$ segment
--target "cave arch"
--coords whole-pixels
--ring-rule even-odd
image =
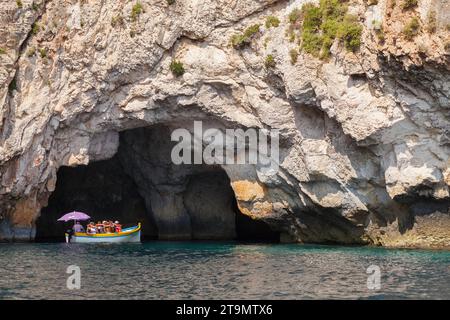
[[[42,209],[36,224],[36,241],[61,240],[67,225],[54,222],[63,213],[77,210],[86,212],[92,216],[94,220],[117,219],[127,226],[142,221],[143,228],[142,232],[143,240],[236,240],[277,242],[280,235],[263,222],[254,220],[240,213],[227,173],[220,166],[208,165],[174,165],[170,160],[170,152],[173,145],[170,141],[171,128],[163,125],[126,130],[120,133],[118,150],[112,158],[99,161],[93,161],[86,165],[73,167],[62,167],[58,170],[56,188],[49,198],[48,205]]]
[[[55,221],[63,214],[74,210],[88,213],[95,221],[109,219],[120,220],[122,224],[127,225],[142,221],[143,226],[142,235],[147,239],[156,238],[157,231],[148,214],[144,201],[138,192],[136,184],[125,172],[116,154],[112,159],[89,163],[85,166],[69,167],[61,167],[58,171],[56,188],[49,198],[47,207],[42,208],[41,213],[36,222],[36,241],[59,241],[69,225]],[[130,210],[133,214],[129,214]]]

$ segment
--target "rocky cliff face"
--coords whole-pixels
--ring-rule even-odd
[[[294,11],[309,1],[243,0],[148,0],[136,1],[52,0],[0,0],[0,240],[34,240],[36,222],[56,187],[58,169],[64,166],[83,166],[114,157],[120,145],[129,151],[117,154],[137,189],[160,238],[204,238],[218,232],[225,237],[232,237],[236,230],[227,223],[229,208],[223,208],[224,216],[204,217],[210,210],[198,207],[196,200],[221,198],[220,193],[201,179],[192,181],[191,177],[215,171],[208,167],[175,169],[167,157],[167,145],[157,139],[141,138],[133,130],[161,130],[158,138],[172,128],[191,128],[194,120],[202,120],[204,125],[219,128],[272,128],[280,130],[280,169],[276,175],[269,175],[255,165],[223,165],[241,213],[269,225],[272,230],[280,233],[282,241],[373,244],[391,246],[450,247],[450,62],[450,3],[446,0],[395,1],[391,0],[345,2],[345,18],[335,20],[353,27],[354,34],[328,28],[322,24],[307,30],[305,11]],[[185,72],[178,77],[169,66],[173,60],[182,62]],[[210,196],[202,199],[202,190],[208,190]],[[261,24],[255,31],[247,29],[256,24]],[[329,18],[322,11],[322,22]],[[340,2],[329,1],[331,8]]]

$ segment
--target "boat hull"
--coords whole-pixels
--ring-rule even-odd
[[[124,229],[122,232],[118,233],[94,234],[94,235],[83,233],[76,233],[71,237],[70,242],[73,243],[139,243],[141,234],[141,225],[139,224],[138,226],[130,228]]]

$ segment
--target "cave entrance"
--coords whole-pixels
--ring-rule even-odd
[[[70,225],[55,221],[63,214],[74,210],[88,213],[96,221],[108,219],[120,220],[123,225],[130,226],[142,221],[142,240],[231,240],[279,242],[279,233],[272,231],[268,225],[263,222],[254,220],[242,214],[239,210],[228,176],[220,166],[202,165],[173,165],[170,155],[173,144],[170,139],[171,130],[163,125],[153,127],[127,130],[120,133],[118,152],[111,159],[93,162],[85,166],[71,167],[62,167],[58,170],[56,187],[49,199],[47,207],[43,208],[36,224],[36,241],[63,241],[64,232]]]
[[[147,212],[144,200],[139,194],[137,187],[132,179],[125,173],[117,155],[111,159],[91,163],[87,166],[69,167],[61,167],[58,171],[56,188],[50,197],[47,207],[41,209],[41,214],[36,223],[36,241],[59,241],[64,238],[64,232],[72,223],[55,222],[58,218],[64,214],[75,210],[87,213],[92,217],[92,221],[100,221],[113,219],[118,220],[125,226],[132,226],[138,221],[142,221],[142,235],[144,239],[156,238],[156,232]]]

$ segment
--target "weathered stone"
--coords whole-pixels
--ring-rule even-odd
[[[290,50],[299,48],[285,35],[290,11],[308,1],[244,0],[231,3],[227,1],[178,1],[172,6],[142,1],[144,11],[134,18],[131,14],[132,2],[59,0],[48,2],[34,0],[40,8],[33,11],[31,0],[22,0],[24,9],[18,10],[14,1],[0,0],[0,42],[6,53],[0,56],[0,240],[33,240],[36,222],[51,193],[57,188],[57,170],[63,166],[83,166],[118,155],[152,215],[158,237],[169,239],[204,238],[212,235],[205,227],[209,220],[217,232],[218,215],[205,216],[212,202],[202,207],[192,205],[192,192],[206,187],[186,190],[190,177],[218,170],[204,165],[175,168],[170,159],[170,130],[181,127],[192,130],[193,120],[203,120],[205,128],[260,128],[280,130],[280,169],[275,175],[255,165],[236,166],[223,165],[241,212],[269,225],[271,229],[282,234],[282,241],[360,243],[405,246],[428,246],[431,242],[447,247],[449,236],[445,228],[432,227],[440,221],[427,217],[439,208],[444,221],[449,214],[450,96],[448,5],[445,1],[420,1],[417,10],[401,10],[400,6],[390,7],[384,0],[369,8],[361,1],[351,1],[351,12],[357,15],[364,26],[361,49],[348,53],[336,39],[329,60],[321,60],[301,51],[295,64],[290,59]],[[263,24],[268,14],[280,17],[280,27],[266,29],[263,25],[248,47],[238,50],[230,46],[230,37],[256,23]],[[404,23],[415,15],[420,15],[421,28],[417,36],[408,41],[402,34]],[[425,21],[430,8],[437,11],[437,30],[433,33],[427,31]],[[178,78],[168,69],[173,59],[183,62],[185,73]],[[404,237],[398,242],[395,237],[412,234],[426,223],[428,229],[418,237]],[[275,66],[268,68],[263,65],[268,54],[274,55]],[[226,227],[221,236],[232,235],[234,229]],[[219,192],[211,190],[210,196],[219,200]],[[381,25],[385,40],[377,37]],[[125,139],[118,141],[123,130]]]

